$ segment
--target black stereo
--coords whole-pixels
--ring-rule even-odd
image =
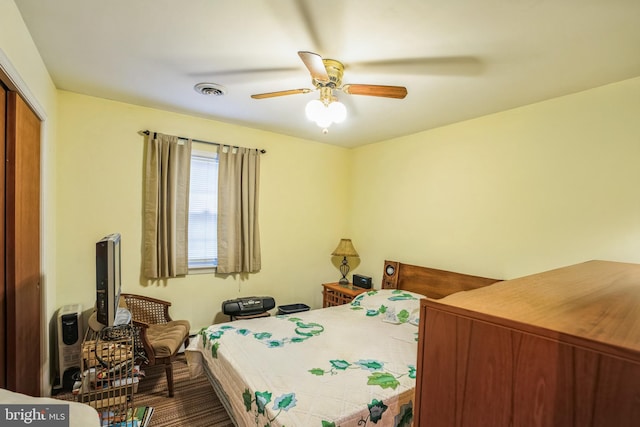
[[[224,301],[222,304],[222,311],[225,315],[234,316],[242,316],[262,313],[272,309],[275,307],[275,302],[274,298],[265,296],[258,297],[252,296],[254,297],[245,297]]]
[[[352,280],[354,286],[357,286],[361,288],[370,289],[372,286],[372,279],[371,277],[355,274],[354,273]]]

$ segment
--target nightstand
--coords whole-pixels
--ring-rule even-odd
[[[347,285],[341,285],[337,282],[329,283],[323,284],[323,308],[349,303],[358,295],[369,290],[355,286],[350,283]]]

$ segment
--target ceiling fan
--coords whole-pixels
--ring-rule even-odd
[[[338,123],[346,119],[346,107],[340,102],[334,94],[335,89],[351,95],[361,95],[402,99],[407,96],[407,88],[400,86],[372,85],[368,84],[341,84],[345,66],[339,61],[332,59],[324,59],[316,53],[305,51],[299,51],[298,54],[310,73],[315,89],[304,88],[256,94],[250,96],[255,99],[262,99],[304,93],[309,93],[315,90],[320,90],[320,99],[313,100],[308,103],[305,110],[307,117],[323,129],[323,133],[328,133],[327,128],[333,123]]]
[[[339,90],[347,94],[383,97],[402,99],[407,95],[407,88],[400,86],[372,85],[366,84],[348,84],[342,85],[342,79],[344,71],[344,65],[339,61],[332,59],[324,59],[319,55],[315,53],[306,51],[299,51],[298,54],[309,71],[312,78],[312,82],[316,89],[295,89],[251,95],[253,99],[262,99],[282,96],[303,93],[308,93],[314,90],[321,90],[321,100],[324,95],[329,96],[333,96],[332,90]]]

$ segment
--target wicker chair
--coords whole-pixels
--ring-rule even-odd
[[[185,320],[172,320],[169,313],[170,302],[165,301],[145,296],[124,293],[120,295],[124,298],[127,307],[131,314],[132,323],[135,333],[137,357],[144,365],[157,365],[164,364],[166,373],[169,397],[173,397],[174,393],[173,382],[173,369],[172,364],[176,357],[181,345],[188,346],[189,340],[190,323]]]

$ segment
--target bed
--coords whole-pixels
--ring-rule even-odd
[[[372,290],[359,295],[349,304],[287,315],[237,321],[213,325],[201,330],[185,351],[192,376],[207,375],[235,425],[344,427],[373,425],[392,426],[410,426],[413,420],[420,299],[438,297],[489,285],[497,280],[389,261],[385,261],[381,289]]]

